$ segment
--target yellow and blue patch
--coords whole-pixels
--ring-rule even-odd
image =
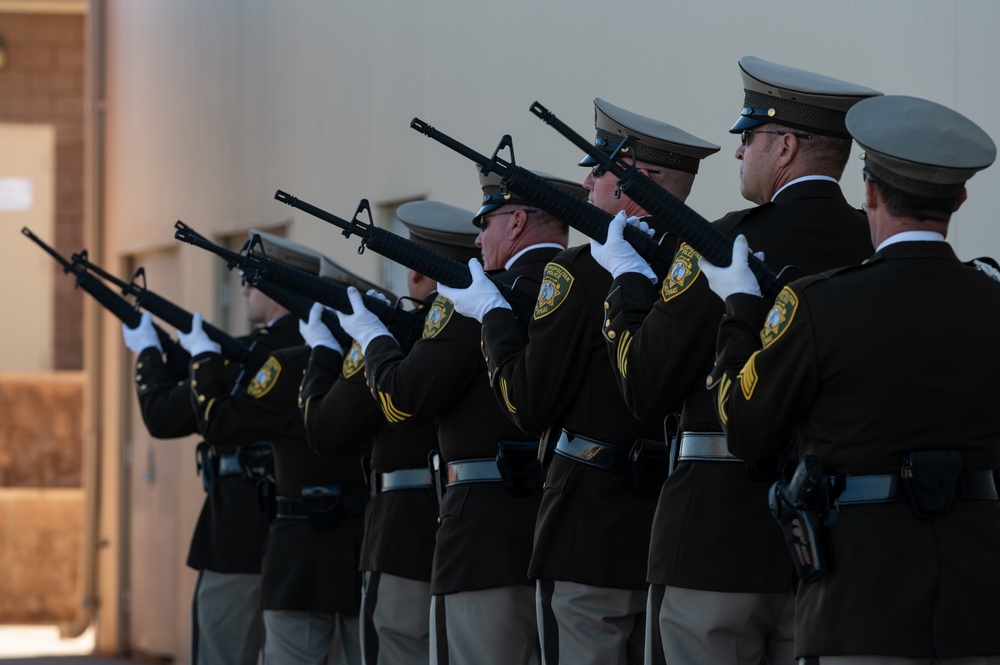
[[[427,339],[435,337],[443,330],[454,314],[454,304],[448,299],[441,295],[438,295],[432,304],[425,318],[422,338]]]
[[[350,378],[363,368],[365,363],[361,348],[358,342],[354,341],[344,358],[342,365],[342,373],[345,378]]]
[[[780,293],[765,319],[763,328],[760,334],[764,349],[774,342],[787,330],[793,319],[799,302],[797,295],[786,286]]]
[[[555,263],[548,263],[545,268],[533,315],[533,320],[538,320],[552,313],[564,302],[570,291],[575,280],[574,276],[564,267]]]
[[[259,399],[267,395],[276,384],[282,370],[282,366],[274,356],[270,356],[264,364],[257,372],[247,389],[247,394],[252,397]]]
[[[674,260],[668,273],[662,282],[661,293],[662,300],[666,302],[678,296],[687,290],[694,282],[701,272],[697,262],[700,256],[690,245],[684,242],[674,255]]]

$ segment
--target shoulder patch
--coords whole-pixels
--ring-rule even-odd
[[[353,376],[364,367],[364,358],[359,343],[354,341],[344,358],[342,365],[342,373],[345,378],[349,378]]]
[[[560,306],[569,293],[575,280],[574,276],[566,268],[559,264],[550,262],[545,268],[533,315],[533,320],[538,320],[550,314]]]
[[[441,295],[438,295],[430,307],[425,317],[422,338],[427,339],[435,337],[444,329],[454,312],[454,304],[448,299]]]
[[[247,389],[247,394],[252,397],[258,399],[266,395],[275,385],[282,369],[281,365],[274,356],[270,356],[264,364],[257,372]]]
[[[764,349],[780,337],[792,322],[799,303],[798,296],[789,288],[785,286],[780,293],[765,319],[763,328],[760,334]]]
[[[698,265],[699,254],[687,243],[683,243],[675,254],[673,263],[662,283],[661,292],[662,301],[666,302],[676,297],[688,289],[697,278],[701,271]]]

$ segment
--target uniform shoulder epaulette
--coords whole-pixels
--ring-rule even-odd
[[[799,278],[794,282],[802,289],[808,288],[811,285],[816,283],[825,281],[836,276],[862,269],[869,266],[871,262],[849,265],[836,268]]]
[[[995,260],[989,257],[981,257],[968,262],[965,264],[983,273],[994,280],[1000,282],[1000,264]]]
[[[762,209],[766,209],[774,204],[767,203],[760,206],[729,212],[712,224],[722,232],[728,235],[747,217],[758,214]]]
[[[552,260],[553,261],[569,265],[576,262],[584,251],[589,252],[590,246],[588,242],[584,244],[566,249],[558,253]]]

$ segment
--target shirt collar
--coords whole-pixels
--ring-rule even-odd
[[[561,250],[566,249],[562,245],[555,243],[539,243],[524,248],[518,252],[507,261],[504,266],[506,270],[510,270],[513,264],[523,255],[531,250],[543,248],[555,248]]]
[[[837,184],[838,182],[836,179],[829,176],[819,175],[808,175],[793,180],[787,183],[778,190],[771,198],[772,203],[778,195],[786,188],[795,184],[807,181],[822,180],[829,181]]]
[[[945,236],[939,232],[914,230],[912,231],[904,231],[891,236],[883,241],[875,251],[880,251],[884,248],[890,245],[901,242],[919,242],[936,241],[941,242],[945,241]]]

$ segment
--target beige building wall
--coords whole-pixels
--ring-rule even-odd
[[[408,127],[415,116],[481,152],[490,153],[503,133],[513,135],[518,164],[582,180],[578,151],[527,111],[536,99],[585,136],[592,136],[594,97],[664,120],[722,146],[704,165],[688,203],[710,220],[748,204],[738,194],[737,138],[727,133],[744,100],[736,61],[746,53],[828,74],[892,93],[927,97],[963,112],[1000,140],[998,81],[1000,5],[993,0],[893,0],[805,3],[788,0],[679,2],[666,0],[474,3],[463,0],[420,2],[201,0],[91,0],[106,11],[105,169],[99,185],[105,212],[95,220],[109,264],[124,270],[151,253],[168,253],[149,274],[153,290],[171,291],[186,308],[216,311],[217,258],[173,240],[173,223],[179,218],[209,237],[243,234],[247,228],[286,225],[289,238],[312,245],[371,280],[381,279],[383,264],[371,251],[358,256],[356,239],[346,240],[327,224],[272,200],[279,188],[341,216],[350,217],[361,198],[368,198],[385,224],[393,203],[423,196],[475,210],[480,199],[472,164]],[[129,376],[132,359],[124,349],[116,321],[102,323],[102,467],[114,479],[129,426],[121,405],[134,402]],[[956,218],[950,238],[962,258],[1000,254],[1000,226],[994,221],[1000,166],[972,179],[969,200]],[[129,563],[131,572],[172,570],[181,589],[189,586],[182,555],[199,501],[159,498],[180,543]],[[114,644],[124,631],[149,643],[133,645],[187,660],[187,643],[149,637],[148,626],[133,625],[113,598],[101,603],[100,644]],[[152,448],[158,486],[191,488],[193,463],[186,450]],[[122,483],[113,483],[102,513],[106,530],[137,507]],[[113,562],[130,556],[114,529],[102,554],[102,594],[114,593]],[[179,637],[188,619],[187,597],[156,606],[172,615],[159,619]],[[850,199],[861,205],[860,162],[851,162],[843,183]]]

